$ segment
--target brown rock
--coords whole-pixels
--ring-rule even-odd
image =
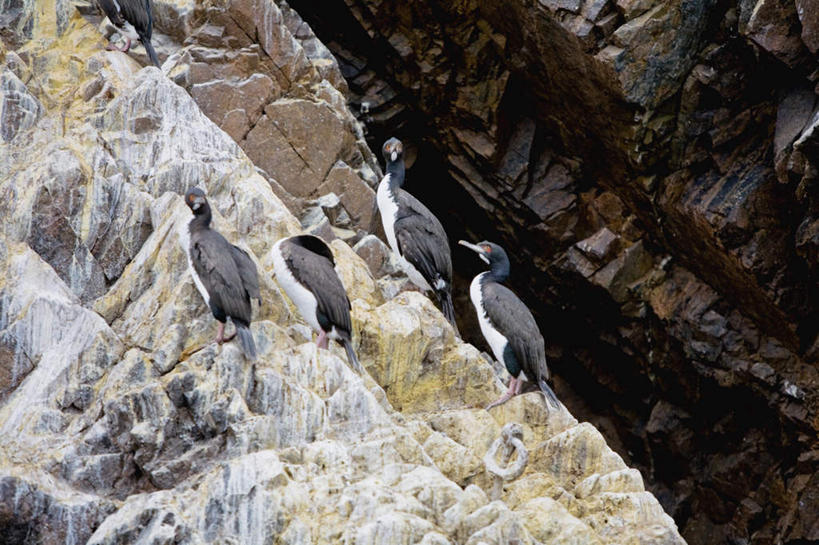
[[[246,136],[244,148],[255,164],[276,180],[289,192],[298,197],[314,195],[343,151],[352,144],[351,136],[341,121],[327,105],[314,103],[303,100],[283,99],[265,106],[265,114]]]
[[[192,86],[190,91],[191,95],[206,115],[230,135],[237,142],[243,139],[252,126],[256,124],[262,113],[263,109],[279,90],[271,78],[263,74],[254,74],[247,78],[239,81],[233,79],[219,80],[213,80]]]
[[[811,89],[799,87],[789,92],[780,102],[778,107],[774,140],[774,151],[778,155],[789,146],[801,132],[811,118],[817,99]]]
[[[751,39],[786,64],[794,67],[805,53],[805,46],[796,30],[801,26],[794,3],[775,0],[758,0],[754,7],[744,32]]]
[[[795,0],[796,9],[802,28],[801,37],[803,42],[814,55],[819,51],[819,3],[815,0]]]
[[[577,247],[585,254],[591,258],[598,261],[604,261],[608,259],[612,253],[617,251],[617,245],[615,244],[618,239],[618,235],[614,234],[608,228],[604,227],[602,229],[590,237],[577,243]]]
[[[374,209],[375,193],[365,181],[351,168],[342,161],[338,161],[331,169],[321,186],[317,189],[317,193],[324,194],[331,192],[338,195],[345,208],[351,215],[354,224],[366,229],[371,223]]]

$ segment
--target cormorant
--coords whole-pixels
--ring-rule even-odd
[[[210,227],[212,216],[211,209],[203,191],[196,187],[187,190],[185,201],[195,216],[189,223],[190,241],[188,249],[188,261],[190,270],[197,288],[219,323],[218,331],[215,341],[220,344],[230,340],[238,334],[243,353],[250,360],[256,359],[256,350],[250,327],[252,310],[251,297],[261,301],[256,265],[245,251],[230,243],[219,233]],[[237,329],[234,334],[228,337],[224,337],[225,322],[229,316]]]
[[[140,39],[152,63],[157,67],[161,67],[156,53],[151,43],[152,29],[152,5],[151,0],[97,0],[99,5],[113,25],[121,31],[126,40],[126,45],[122,50],[110,44],[108,48],[127,52],[131,45],[131,40]]]
[[[382,151],[386,164],[386,172],[377,189],[377,202],[386,236],[391,249],[399,256],[410,279],[415,285],[424,290],[431,290],[435,293],[443,313],[459,336],[451,294],[452,271],[451,254],[446,234],[440,222],[430,210],[408,192],[402,189],[405,173],[402,142],[396,138],[391,138],[384,143]]]
[[[536,384],[549,402],[557,409],[561,405],[548,383],[550,375],[546,360],[544,339],[532,314],[526,306],[512,291],[501,283],[509,277],[510,264],[507,254],[499,245],[485,241],[475,244],[460,240],[460,244],[476,252],[481,259],[490,265],[490,270],[476,275],[470,286],[470,297],[475,308],[482,333],[498,361],[504,364],[511,377],[507,392],[499,399],[487,406],[487,410],[505,402],[521,392],[524,380]]]
[[[276,276],[280,284],[306,321],[319,335],[317,342],[319,348],[328,349],[328,339],[332,339],[344,346],[349,363],[360,373],[364,373],[352,345],[352,325],[350,315],[350,301],[335,269],[335,263],[331,250],[320,238],[310,235],[300,235],[285,238],[278,241],[273,247],[273,260]]]

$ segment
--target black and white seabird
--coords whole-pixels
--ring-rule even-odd
[[[139,39],[142,43],[152,63],[157,67],[161,66],[155,51],[151,43],[152,29],[152,5],[151,0],[97,0],[99,5],[113,25],[121,31],[126,40],[126,45],[122,50],[110,44],[108,48],[127,52],[131,45],[132,40]]]
[[[284,238],[278,241],[273,247],[273,260],[275,273],[279,283],[307,322],[319,335],[317,342],[319,348],[328,349],[328,339],[332,339],[344,346],[349,363],[360,373],[364,373],[352,345],[352,326],[350,314],[350,301],[335,268],[335,263],[331,250],[320,238],[310,235],[301,235]]]
[[[392,251],[399,256],[410,279],[415,285],[424,290],[431,290],[435,293],[443,313],[459,335],[451,296],[452,268],[450,247],[442,225],[432,212],[417,199],[400,187],[404,184],[405,170],[402,142],[394,137],[384,143],[382,151],[386,164],[386,173],[378,186],[377,201],[385,233]]]
[[[560,408],[559,401],[547,382],[551,379],[546,360],[544,339],[532,314],[526,306],[512,291],[501,283],[509,277],[510,264],[507,254],[499,245],[485,241],[475,244],[460,240],[460,244],[476,252],[481,259],[490,265],[490,270],[479,274],[473,280],[470,287],[470,297],[475,308],[482,333],[498,361],[504,364],[511,377],[507,392],[499,399],[487,406],[487,410],[505,402],[521,392],[524,380],[537,384],[548,401],[556,408]]]
[[[245,251],[230,243],[219,233],[210,227],[212,213],[204,192],[195,186],[186,192],[185,201],[195,215],[189,224],[190,241],[188,248],[188,263],[196,286],[215,317],[219,322],[218,332],[215,341],[220,344],[230,340],[238,334],[240,344],[243,352],[248,359],[255,360],[256,350],[250,327],[252,310],[251,297],[261,301],[258,276],[255,264]],[[237,332],[228,337],[224,336],[225,322],[229,316],[233,322]]]

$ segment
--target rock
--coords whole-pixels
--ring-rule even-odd
[[[302,100],[282,99],[265,107],[265,114],[247,135],[245,147],[252,161],[281,184],[289,192],[300,197],[306,197],[314,193],[339,158],[343,148],[351,144],[349,136],[342,123],[326,105],[319,105]]]
[[[339,161],[330,170],[323,183],[318,189],[319,193],[331,192],[338,195],[344,207],[351,216],[355,225],[368,229],[372,221],[375,198],[375,193],[370,187],[353,169],[343,162]]]
[[[610,256],[612,252],[616,252],[616,242],[618,238],[616,234],[612,233],[608,228],[605,227],[587,239],[579,242],[577,246],[581,251],[589,257],[598,261],[604,261]]]
[[[373,277],[380,279],[385,276],[399,276],[403,275],[403,270],[389,247],[377,237],[374,235],[367,235],[354,245],[353,249],[364,261],[367,265]]]
[[[819,13],[817,3],[812,0],[797,0],[795,1],[798,16],[802,27],[801,37],[804,44],[809,49],[811,53],[816,54],[819,50]]]
[[[0,75],[0,128],[0,137],[7,142],[11,140],[20,132],[32,127],[37,121],[42,113],[43,108],[39,101],[29,93],[27,88],[13,71],[7,68]]]
[[[489,414],[480,409],[503,389],[493,367],[470,345],[460,341],[432,302],[420,293],[406,293],[385,302],[367,263],[341,239],[330,244],[352,303],[355,347],[369,373],[356,374],[337,345],[319,351],[275,283],[271,252],[277,239],[300,232],[302,227],[275,192],[280,190],[246,155],[248,139],[234,141],[256,114],[260,120],[249,130],[275,129],[283,147],[275,165],[283,173],[321,185],[334,168],[349,168],[367,185],[372,177],[372,153],[360,147],[360,128],[350,120],[339,91],[318,76],[337,80],[337,70],[289,7],[264,0],[240,1],[223,6],[168,1],[159,5],[158,25],[179,25],[168,37],[165,73],[120,53],[100,51],[98,29],[74,12],[60,33],[38,23],[32,35],[51,30],[48,39],[30,40],[22,33],[27,62],[47,76],[26,83],[27,92],[42,105],[37,120],[3,144],[1,190],[5,222],[0,239],[0,431],[0,523],[10,540],[44,543],[204,542],[369,543],[535,543],[522,516],[503,501],[487,501],[480,461],[492,432],[514,419],[521,422],[525,441],[540,448],[539,472],[557,456],[553,445],[569,444],[571,467],[548,466],[556,487],[582,489],[590,505],[604,504],[600,511],[572,512],[569,527],[590,526],[602,537],[613,530],[598,512],[633,517],[636,493],[662,543],[679,537],[675,526],[630,474],[608,476],[619,457],[565,411],[548,413],[538,392],[525,393]],[[189,212],[180,195],[194,184],[206,190],[213,208],[215,229],[250,255],[258,270],[262,299],[250,327],[260,356],[251,365],[234,343],[212,344],[215,321],[187,270]],[[247,99],[232,105],[243,112],[219,118],[221,100],[234,91]],[[321,201],[334,221],[343,221],[344,197]],[[576,483],[575,466],[588,478],[601,477],[582,486]],[[174,43],[190,27],[189,43]],[[625,495],[608,502],[606,494]]]
[[[703,43],[708,14],[714,3],[708,2],[691,2],[682,1],[657,5],[638,17],[630,20],[614,32],[614,45],[624,49],[614,60],[613,67],[617,72],[624,91],[629,100],[650,109],[658,105],[678,88],[684,76],[694,65],[696,59],[688,55],[687,51],[698,50]]]
[[[799,34],[793,31],[800,26],[797,10],[793,3],[782,3],[765,0],[759,0],[754,7],[743,32],[763,48],[778,58],[787,65],[792,66],[796,64],[804,53],[804,45]]]

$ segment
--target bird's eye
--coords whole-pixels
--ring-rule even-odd
[[[491,247],[489,246],[484,246],[484,251],[487,253],[491,253]]]

